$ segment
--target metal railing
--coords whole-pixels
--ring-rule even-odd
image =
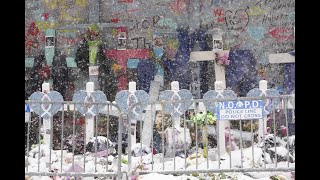
[[[51,124],[50,129],[51,137],[49,147],[49,156],[42,155],[45,148],[41,141],[42,118],[32,112],[27,125],[26,160],[29,164],[30,159],[36,160],[37,167],[30,170],[30,166],[26,164],[25,176],[98,177],[104,178],[113,177],[120,179],[124,177],[130,179],[132,175],[138,175],[150,173],[175,174],[232,172],[251,172],[294,171],[294,147],[291,148],[288,127],[288,123],[294,118],[294,107],[288,107],[291,96],[283,96],[274,97],[251,97],[223,98],[208,100],[199,99],[190,101],[194,104],[180,117],[180,126],[183,138],[173,135],[170,141],[173,145],[173,153],[168,151],[169,143],[166,129],[171,129],[175,133],[175,128],[164,121],[165,116],[170,120],[171,116],[164,114],[164,106],[169,103],[187,103],[183,100],[150,102],[144,113],[141,113],[138,121],[123,113],[115,103],[90,103],[105,107],[103,112],[96,113],[94,135],[95,141],[94,150],[91,154],[86,152],[86,124],[76,125],[76,119],[84,118],[87,123],[87,117],[76,112],[75,106],[78,102],[66,101],[61,102],[25,101],[30,105],[35,103],[46,104],[61,103],[69,107],[67,111],[63,108],[50,119]],[[222,155],[220,151],[219,134],[221,120],[216,120],[215,124],[208,124],[207,116],[205,116],[205,125],[202,126],[189,121],[191,112],[197,113],[201,111],[207,113],[206,109],[199,109],[198,105],[207,101],[214,102],[241,100],[268,100],[278,100],[282,103],[276,107],[272,105],[269,114],[268,124],[271,128],[269,134],[264,130],[261,145],[257,137],[257,132],[253,127],[259,120],[233,120],[226,124],[228,135],[226,142],[227,151]],[[102,134],[108,139],[112,139],[110,133],[116,134],[117,148],[116,159],[109,165],[109,155],[98,156],[98,136],[99,122],[105,117],[107,127]],[[134,120],[140,124],[137,134],[141,136],[137,141],[140,145],[139,156],[132,154],[131,133],[131,124]],[[71,130],[72,140],[72,163],[66,163],[65,146],[64,142],[68,129]],[[83,135],[83,151],[75,155],[75,138],[77,134],[76,130],[80,125]],[[72,129],[66,124],[66,113],[72,116]],[[151,136],[150,144],[144,145],[141,141],[147,136]],[[112,115],[117,126],[114,130],[110,130]],[[284,134],[279,134],[279,128],[282,124],[287,128]],[[143,145],[151,149],[147,155],[142,154]],[[54,131],[57,127],[61,128],[60,137],[56,137]],[[137,103],[129,108],[129,113],[142,104]],[[74,173],[76,166],[82,164],[83,170]],[[37,152],[31,145],[30,140],[34,141],[37,145]],[[206,157],[198,150],[205,146]],[[151,124],[149,130],[145,130],[146,126],[148,120]],[[249,124],[250,129],[243,130],[244,124]],[[88,172],[87,167],[91,161],[95,168],[90,167]],[[238,150],[232,149],[233,143],[240,148]],[[60,138],[60,143],[54,143],[54,138]],[[39,155],[30,156],[30,150]],[[53,160],[53,151],[59,159]],[[144,161],[146,156],[151,156],[151,160]],[[231,138],[231,134],[236,137],[234,143]],[[244,158],[249,159],[250,164],[245,163]],[[183,144],[177,149],[176,142]],[[160,121],[156,117],[157,113],[161,115]],[[160,124],[160,128],[155,125],[156,120]],[[128,117],[128,121],[124,122],[124,117]],[[71,167],[72,171],[68,171],[66,167]],[[54,122],[55,117],[60,122]],[[29,137],[33,134],[36,139]],[[126,145],[127,152],[123,153]],[[108,140],[106,145],[109,151]],[[124,139],[123,134],[128,134]],[[155,145],[161,146],[156,149]],[[201,135],[204,143],[201,142]],[[142,134],[148,132],[151,134]],[[158,139],[155,140],[156,134]]]
[[[190,111],[199,111],[197,107],[191,108],[181,115],[180,127],[183,133],[183,139],[184,148],[179,152],[183,154],[178,157],[176,153],[177,150],[175,145],[173,145],[174,156],[166,157],[166,149],[168,146],[168,139],[166,139],[164,125],[164,115],[160,120],[162,125],[161,134],[162,153],[156,169],[154,162],[154,154],[151,153],[152,163],[148,166],[148,170],[143,169],[138,172],[129,171],[129,173],[144,174],[151,173],[174,174],[210,173],[227,172],[266,172],[279,171],[283,172],[290,171],[294,171],[294,158],[289,147],[288,114],[291,113],[294,118],[294,107],[288,107],[289,102],[293,97],[288,95],[273,97],[248,97],[226,98],[220,98],[208,100],[199,99],[195,100],[191,100],[193,104],[197,104],[206,102],[215,102],[247,100],[266,100],[273,101],[277,100],[281,103],[277,107],[271,104],[271,109],[269,113],[270,118],[264,120],[272,121],[270,132],[272,136],[268,136],[264,126],[263,131],[262,143],[258,145],[258,139],[254,138],[259,134],[253,130],[253,125],[259,120],[232,120],[233,123],[229,123],[227,128],[229,131],[228,144],[229,148],[232,146],[229,134],[238,135],[237,139],[240,149],[231,151],[229,149],[226,154],[220,154],[221,143],[219,145],[219,124],[220,120],[216,120],[215,125],[209,125],[207,119],[207,114],[205,117],[205,130],[204,137],[205,147],[208,147],[208,136],[214,136],[218,143],[211,143],[210,146],[215,146],[214,151],[209,152],[209,148],[206,148],[206,157],[203,156],[203,153],[199,153],[199,134],[199,124],[190,122],[187,117]],[[149,103],[149,110],[156,109],[162,113],[166,103],[186,103],[186,100],[175,100],[173,101],[160,101]],[[190,129],[194,125],[195,145],[188,146],[186,129]],[[154,141],[154,117],[152,117],[152,123],[150,131],[151,141],[151,146]],[[285,159],[278,160],[279,154],[276,150],[283,152],[285,146],[286,152]],[[190,165],[188,161],[191,154],[195,154],[195,166]],[[248,132],[244,132],[242,128],[244,123],[249,124],[251,128]],[[243,140],[250,141],[251,147],[243,148]],[[285,126],[286,130],[282,132],[283,134],[277,134],[281,125]],[[244,158],[247,158],[252,162],[250,166],[248,164],[244,165]],[[231,130],[232,124],[239,124],[238,129]],[[217,156],[216,161],[208,159],[213,154]],[[259,158],[262,162],[257,162],[257,154],[262,154]],[[173,161],[173,166],[168,166],[167,161]],[[131,107],[130,111],[140,104],[140,102]],[[141,119],[144,123],[149,120],[145,117]],[[247,157],[249,149],[251,149],[251,157]],[[288,163],[285,167],[282,162],[279,167],[279,161]],[[177,167],[176,158],[179,158],[179,167]],[[173,143],[178,142],[174,138],[178,136],[173,136]],[[187,153],[190,149],[195,148],[195,151]],[[130,140],[128,140],[128,147],[131,148]],[[129,165],[131,162],[131,157],[129,153]],[[270,164],[266,158],[272,159]],[[240,163],[237,161],[240,153]],[[276,143],[269,142],[270,138]],[[142,130],[140,130],[140,137],[142,137]],[[246,150],[246,157],[244,157],[244,150]],[[201,111],[206,112],[206,107]],[[284,118],[278,115],[280,114],[284,115]],[[280,146],[281,141],[284,145]],[[155,114],[154,111],[149,113]],[[139,156],[142,160],[142,155]],[[129,128],[129,135],[131,128]],[[142,149],[142,143],[140,145]],[[285,139],[287,143],[283,140]]]
[[[86,146],[88,142],[86,142],[86,123],[88,119],[86,115],[82,115],[76,111],[75,106],[77,104],[82,104],[78,102],[66,101],[25,101],[27,105],[37,104],[41,106],[43,104],[53,104],[58,103],[63,104],[63,106],[58,113],[50,118],[51,125],[49,134],[51,135],[49,146],[49,156],[45,155],[42,155],[45,148],[41,141],[41,135],[49,132],[42,132],[42,126],[44,119],[40,117],[33,112],[31,112],[29,120],[27,123],[26,156],[26,161],[25,176],[47,176],[54,177],[52,176],[73,177],[117,177],[117,179],[121,179],[122,175],[127,173],[121,170],[121,153],[117,153],[117,166],[112,169],[109,167],[109,163],[108,155],[104,158],[98,158],[101,159],[105,159],[105,161],[104,170],[97,171],[97,158],[98,127],[98,123],[103,115],[107,121],[107,126],[105,134],[106,138],[110,139],[110,131],[109,127],[110,121],[111,111],[118,113],[117,128],[117,152],[122,152],[122,114],[118,106],[109,102],[103,103],[97,103],[93,102],[89,103],[83,103],[86,108],[91,105],[101,106],[105,107],[103,112],[95,113],[97,114],[94,118],[95,129],[94,134],[95,141],[94,146],[95,150],[93,154],[93,159],[86,151]],[[55,136],[54,127],[56,130],[59,125],[61,128],[60,147],[56,147],[60,153],[60,167],[52,167],[53,138],[59,138]],[[34,150],[35,148],[31,149],[30,138],[30,133],[37,134],[36,140],[32,139],[37,143],[38,148],[37,152],[37,166],[36,170],[29,170],[29,160],[33,157],[30,157],[30,150]],[[66,129],[72,132],[67,134],[71,135],[72,149],[72,161],[71,166],[69,163],[69,172],[64,172],[67,170],[64,155],[66,135]],[[80,134],[84,136],[79,140],[81,146],[83,146],[82,152],[78,152],[78,155],[75,155],[75,149],[78,144],[76,141],[76,136]],[[83,167],[82,172],[76,169],[75,157],[83,156],[82,165]],[[92,166],[91,171],[87,172],[86,166],[89,156],[94,163],[94,169],[92,173]],[[65,111],[72,116],[72,128],[67,128],[66,125],[67,125]],[[46,168],[39,169],[41,164],[45,164],[39,161],[45,157],[49,157],[49,161],[46,162]],[[83,125],[76,125],[76,119],[85,117],[85,121]],[[30,127],[38,122],[38,127],[33,129],[33,133]],[[76,126],[80,126],[83,131],[81,132],[76,132]],[[53,122],[56,117],[62,122],[57,123]],[[106,143],[108,153],[110,144],[108,140]],[[65,106],[69,107],[67,110]],[[41,110],[40,114],[42,114],[42,110]],[[71,172],[73,171],[79,171],[77,172]]]

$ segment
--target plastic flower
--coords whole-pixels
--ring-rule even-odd
[[[192,116],[190,120],[192,121],[190,122],[196,123],[200,125],[206,125],[206,121],[205,123],[206,117],[207,117],[208,124],[214,124],[216,121],[217,117],[210,112],[206,114],[204,113],[199,113],[194,116]]]
[[[230,60],[228,59],[229,57],[228,53],[225,53],[222,55],[218,53],[216,53],[216,56],[217,64],[221,65],[225,65],[225,66],[230,64]]]

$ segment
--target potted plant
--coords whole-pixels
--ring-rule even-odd
[[[202,128],[202,132],[203,146],[203,155],[206,159],[207,155],[207,148],[206,144],[207,138],[206,140],[207,134],[207,126],[205,125],[212,125],[216,122],[217,118],[212,112],[207,112],[209,113],[199,113],[195,115],[191,116],[190,121],[190,122],[194,123],[198,125]]]

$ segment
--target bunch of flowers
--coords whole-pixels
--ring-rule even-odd
[[[25,35],[25,44],[26,52],[31,53],[31,51],[38,48],[41,41],[41,34],[39,28],[37,27],[36,26],[35,22],[32,22],[29,27]]]
[[[88,41],[99,41],[101,37],[99,29],[96,24],[93,24],[87,28],[85,33],[85,37],[87,40]]]
[[[120,65],[115,63],[115,64],[112,65],[112,69],[116,77],[118,77],[124,75],[125,73],[124,67]]]
[[[201,126],[205,126],[206,124],[205,120],[207,117],[207,122],[208,122],[207,124],[211,125],[215,123],[217,118],[212,112],[210,112],[206,114],[204,113],[199,113],[195,115],[190,118],[190,121],[197,124]]]
[[[101,38],[100,32],[98,26],[95,24],[93,24],[87,28],[85,33],[85,37],[88,42],[89,48],[89,60],[90,64],[95,64],[99,45],[102,43]]]
[[[193,116],[191,116],[190,121],[201,126],[202,127],[203,147],[203,155],[206,159],[207,155],[207,151],[206,142],[207,141],[206,136],[207,138],[206,132],[206,128],[207,128],[206,124],[211,124],[211,125],[215,123],[217,119],[217,118],[213,113],[209,112],[207,113],[199,113]],[[206,121],[207,119],[207,123]]]
[[[226,66],[230,64],[229,55],[230,54],[223,52],[219,52],[221,53],[216,52],[215,55],[216,55],[216,59],[215,59],[217,64],[221,65]]]

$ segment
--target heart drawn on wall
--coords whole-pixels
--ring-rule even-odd
[[[232,36],[237,37],[244,31],[247,26],[249,22],[249,16],[247,12],[246,13],[247,8],[246,10],[240,9],[238,9],[238,10],[234,12],[230,10],[226,11],[225,14],[225,19],[227,27],[229,31]]]
[[[55,101],[57,102],[47,103],[35,103],[29,102],[30,106],[35,113],[39,115],[43,118],[45,119],[49,119],[51,117],[59,111],[63,105],[62,100],[63,102],[63,97],[59,92],[55,91],[51,91],[48,93],[38,92],[34,92],[29,98],[29,100],[34,101]],[[61,101],[61,103],[60,103],[56,101]]]

